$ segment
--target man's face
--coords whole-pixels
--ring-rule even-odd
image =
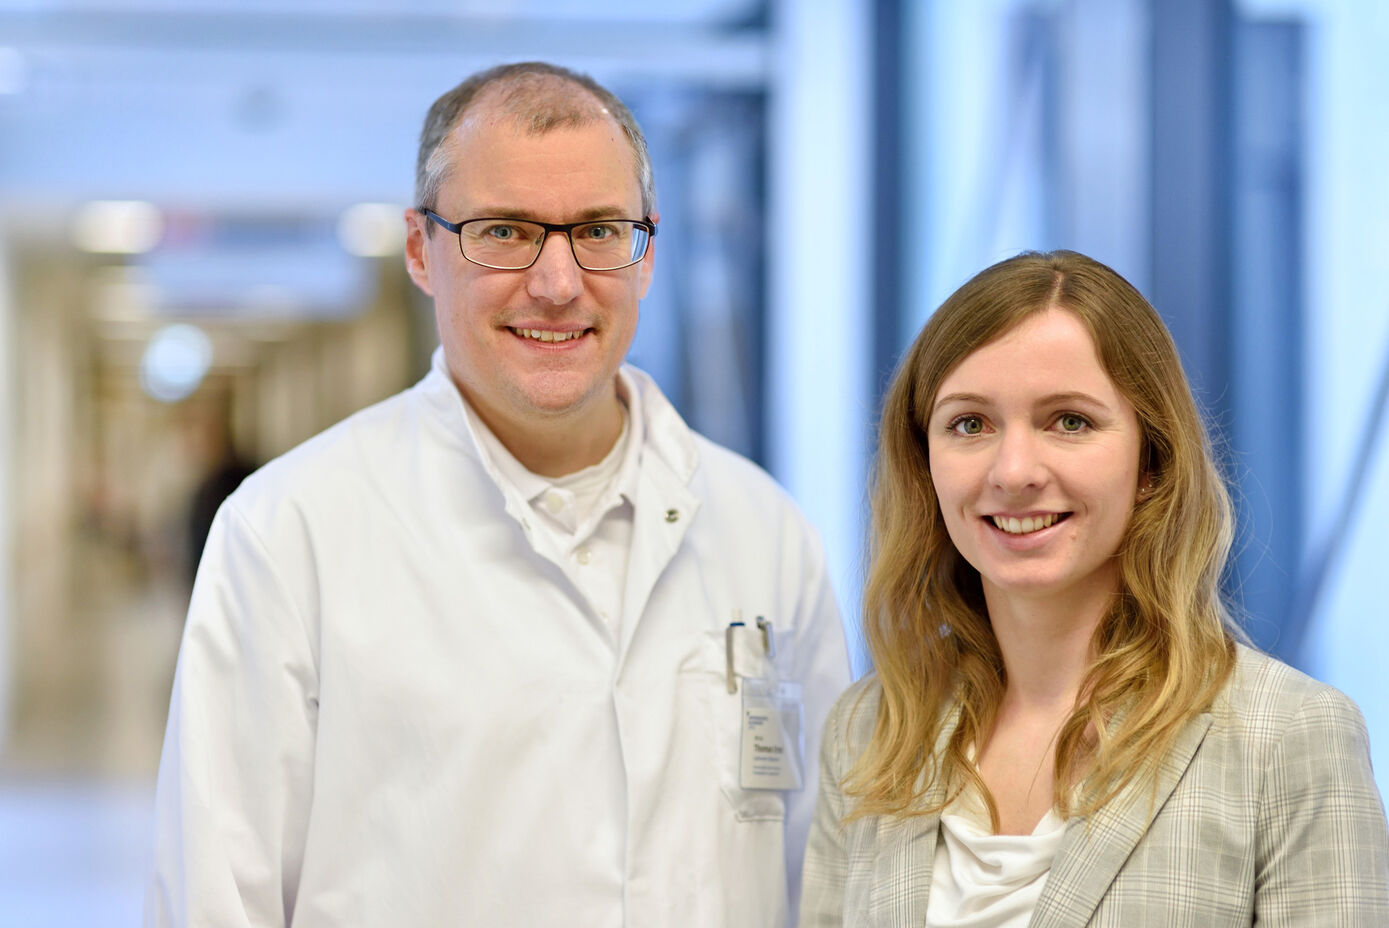
[[[550,234],[536,262],[525,270],[497,270],[472,264],[461,256],[457,235],[437,227],[426,236],[427,218],[407,211],[407,266],[415,283],[434,298],[437,324],[450,373],[474,409],[505,442],[508,435],[555,426],[597,426],[616,411],[615,374],[634,337],[639,303],[649,286],[654,250],[635,266],[613,271],[592,272],[579,269],[564,235]],[[444,144],[451,147],[451,167],[434,210],[453,223],[483,217],[511,217],[558,223],[607,218],[642,219],[634,154],[619,125],[608,119],[533,135],[517,128],[511,119],[490,119],[485,111],[470,115]]]

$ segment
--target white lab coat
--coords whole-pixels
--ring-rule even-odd
[[[529,505],[505,494],[483,467],[458,394],[437,355],[434,368],[416,387],[352,417],[253,474],[219,511],[198,573],[179,661],[158,784],[155,867],[147,898],[147,926],[634,926],[782,926],[789,921],[816,792],[816,757],[823,718],[849,678],[844,639],[820,544],[782,490],[756,466],[692,433],[646,375],[626,369],[640,389],[645,428],[622,626],[618,641],[560,568],[532,546]],[[776,654],[768,659],[754,627],[735,634],[737,673],[797,680],[804,686],[806,786],[795,793],[740,788],[741,701],[725,687],[725,632],[734,609],[773,621]]]

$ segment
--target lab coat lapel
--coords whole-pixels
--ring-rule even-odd
[[[640,623],[655,585],[676,554],[699,509],[699,501],[658,456],[647,453],[638,477],[633,504],[633,532],[624,597],[618,666],[622,666],[637,628]]]
[[[1089,819],[1071,819],[1030,923],[1031,928],[1070,928],[1088,923],[1100,901],[1189,766],[1211,723],[1211,715],[1207,713],[1196,718],[1183,729],[1169,754],[1157,770],[1155,780],[1131,784],[1120,795]]]
[[[699,463],[693,434],[647,374],[625,365],[622,371],[630,395],[639,397],[642,442],[635,483],[628,491],[633,508],[633,531],[623,603],[617,665],[619,674],[657,582],[673,560],[697,514],[700,502],[689,487]]]

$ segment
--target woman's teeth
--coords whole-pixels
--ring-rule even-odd
[[[1053,525],[1060,517],[1056,514],[1048,514],[1043,516],[1018,518],[1012,517],[991,516],[992,520],[997,528],[1011,534],[1027,534]]]

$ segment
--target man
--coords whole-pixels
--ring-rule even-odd
[[[626,107],[592,80],[545,64],[518,64],[478,74],[434,103],[421,138],[415,209],[406,212],[408,273],[434,301],[442,346],[428,375],[412,389],[350,418],[252,475],[218,513],[198,576],[180,657],[158,789],[156,867],[147,902],[148,924],[242,926],[775,926],[789,923],[815,791],[814,762],[823,715],[848,678],[844,642],[819,543],[785,496],[757,467],[690,432],[648,377],[622,364],[652,272],[657,218],[645,141]]]

